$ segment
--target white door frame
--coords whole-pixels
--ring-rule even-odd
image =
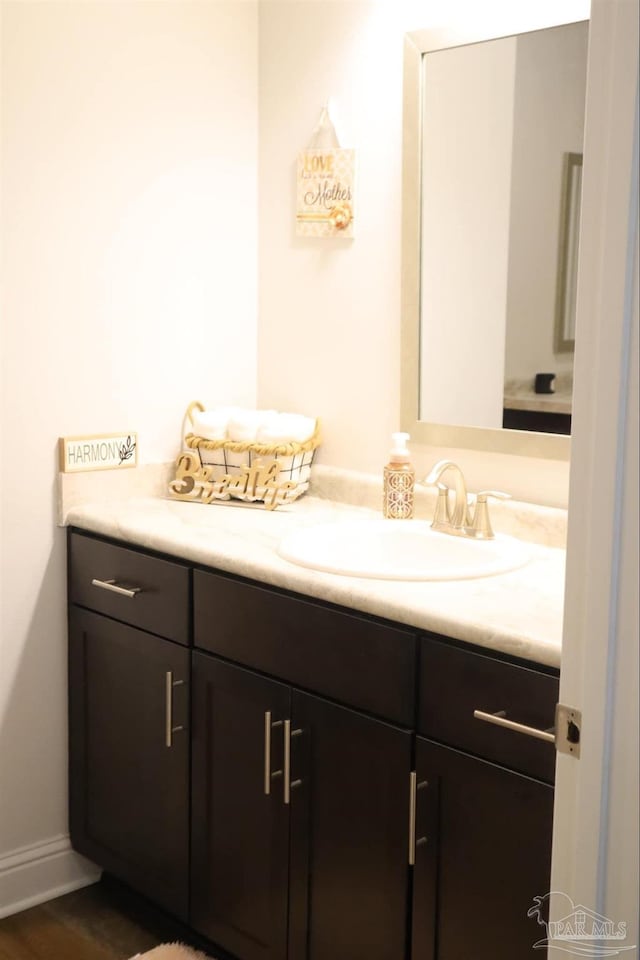
[[[575,358],[574,405],[566,585],[560,701],[582,711],[581,759],[558,755],[553,849],[552,890],[568,895],[574,902],[628,927],[625,942],[601,941],[610,949],[638,944],[638,265],[638,0],[592,0],[588,67],[577,314],[580,333]],[[552,918],[566,915],[566,900],[559,896],[552,901]],[[549,957],[565,960],[572,951],[551,947]],[[618,955],[638,956],[633,950]]]

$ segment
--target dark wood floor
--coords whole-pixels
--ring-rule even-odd
[[[136,897],[131,896],[106,878],[99,883],[6,918],[0,921],[0,960],[128,960],[136,954],[149,950],[161,943],[179,940],[201,949],[203,945],[188,939],[186,931]]]

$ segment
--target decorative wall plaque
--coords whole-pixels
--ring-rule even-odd
[[[321,149],[307,149],[299,153],[297,167],[297,235],[308,237],[321,237],[336,236],[353,237],[354,217],[355,150],[334,147]]]
[[[75,472],[136,467],[138,446],[136,433],[131,432],[126,434],[111,434],[65,437],[59,438],[60,468],[61,472]]]

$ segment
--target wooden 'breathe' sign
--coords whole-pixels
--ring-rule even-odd
[[[272,510],[289,500],[297,485],[294,481],[280,481],[280,465],[276,459],[265,461],[257,459],[250,465],[240,465],[235,473],[218,473],[212,465],[202,465],[199,459],[194,453],[185,451],[180,454],[176,462],[176,475],[169,485],[169,491],[172,497],[181,500],[198,500],[204,503],[211,503],[217,501],[230,501],[232,498],[251,503],[262,502],[267,510]]]
[[[126,434],[110,434],[91,436],[61,437],[59,441],[60,467],[61,472],[74,472],[124,468],[137,466],[137,434],[131,432]]]

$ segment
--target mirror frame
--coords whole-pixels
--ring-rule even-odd
[[[438,424],[419,419],[420,387],[419,383],[421,302],[420,288],[421,266],[421,223],[422,193],[421,189],[422,119],[422,56],[427,53],[589,20],[590,0],[574,0],[562,14],[562,3],[557,0],[557,12],[545,8],[510,11],[494,25],[456,24],[449,27],[414,31],[405,35],[403,88],[404,92],[402,187],[401,356],[401,429],[409,433],[415,442],[440,447],[471,449],[556,460],[569,460],[571,445],[570,436],[504,429]]]
[[[555,353],[575,352],[575,296],[577,286],[577,244],[576,240],[579,236],[580,208],[579,200],[580,196],[583,159],[582,153],[566,152],[564,161],[561,202],[561,209],[556,298],[555,339]],[[566,325],[573,319],[573,335],[571,337]],[[574,315],[571,319],[572,308]]]

